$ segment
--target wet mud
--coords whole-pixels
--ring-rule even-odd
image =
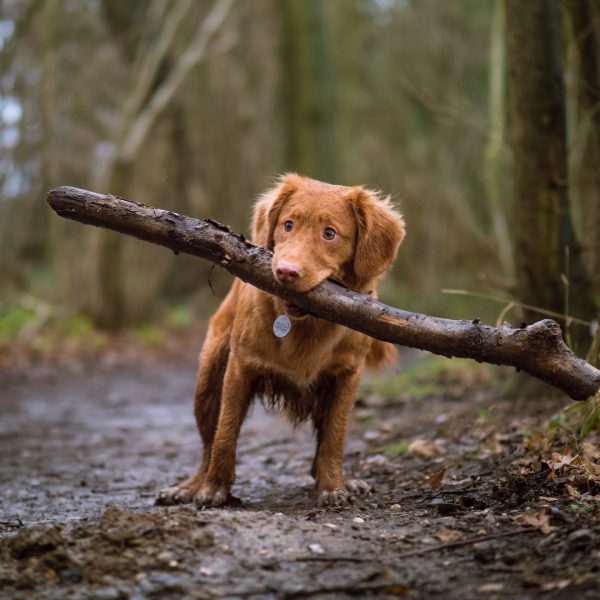
[[[591,441],[584,449],[566,439],[536,441],[530,432],[544,423],[553,407],[518,416],[494,386],[484,385],[451,391],[451,383],[421,397],[389,403],[364,396],[359,404],[346,446],[347,474],[367,480],[376,490],[345,509],[318,509],[309,471],[315,444],[309,427],[294,429],[281,417],[267,414],[258,405],[244,427],[238,450],[238,477],[233,490],[240,503],[226,508],[200,511],[191,506],[160,507],[153,504],[156,491],[191,474],[200,459],[200,447],[191,409],[195,366],[154,364],[114,368],[94,368],[75,373],[59,370],[36,378],[4,375],[1,383],[0,460],[0,587],[2,597],[23,599],[264,598],[414,597],[419,598],[597,598],[600,587],[600,485],[593,466],[599,464]]]

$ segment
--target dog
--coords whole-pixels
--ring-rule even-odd
[[[365,366],[378,367],[394,359],[396,351],[392,345],[307,314],[305,310],[236,279],[228,294],[210,321],[205,341],[200,354],[194,406],[195,417],[203,445],[203,458],[196,473],[181,483],[161,490],[156,498],[158,504],[194,503],[200,507],[217,507],[226,503],[235,477],[236,447],[241,426],[252,402],[257,396],[272,407],[279,407],[296,423],[311,418],[316,434],[316,452],[311,471],[316,483],[318,506],[341,506],[352,502],[354,495],[369,491],[369,485],[359,480],[345,480],[342,467],[345,432],[350,418],[361,373]],[[272,250],[272,274],[280,284],[300,292],[310,290],[328,277],[356,290],[376,296],[376,282],[390,267],[405,236],[404,218],[393,207],[389,199],[361,186],[351,187],[328,184],[292,173],[280,177],[275,186],[260,196],[255,204],[252,222],[252,242]],[[284,315],[284,326],[275,335],[273,323]]]

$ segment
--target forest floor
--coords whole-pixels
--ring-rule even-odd
[[[582,441],[568,427],[567,400],[516,403],[502,398],[497,369],[405,352],[397,370],[365,380],[346,443],[347,473],[366,480],[376,491],[344,509],[317,509],[309,470],[315,445],[309,428],[292,429],[282,417],[266,414],[258,404],[244,427],[239,445],[238,476],[233,492],[240,501],[223,509],[199,510],[191,506],[154,507],[156,491],[188,475],[199,461],[199,445],[191,408],[196,366],[189,361],[157,360],[148,362],[114,359],[70,366],[0,372],[0,491],[0,587],[3,598],[69,599],[374,597],[455,598],[597,598],[600,587],[600,455],[597,432]]]

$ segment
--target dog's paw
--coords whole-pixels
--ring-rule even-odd
[[[178,485],[174,485],[165,488],[159,491],[155,499],[155,504],[160,505],[171,505],[192,503],[194,497],[197,492],[197,488]]]
[[[372,491],[372,487],[368,483],[363,480],[359,479],[349,479],[345,481],[345,487],[348,492],[355,496],[362,495],[367,495]]]
[[[353,504],[356,496],[369,494],[372,489],[370,485],[364,481],[359,479],[349,479],[344,482],[344,486],[331,490],[324,490],[319,493],[317,504],[318,507],[341,507]]]
[[[339,488],[332,490],[327,490],[320,492],[317,501],[317,507],[340,507],[347,506],[353,503],[354,499],[351,493],[345,488]]]
[[[219,507],[224,505],[227,501],[229,497],[229,489],[225,486],[221,486],[208,484],[204,484],[198,491],[194,497],[194,503],[198,508],[209,507]]]

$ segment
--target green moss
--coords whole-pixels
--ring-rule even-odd
[[[378,452],[387,454],[396,455],[405,453],[408,449],[410,444],[406,441],[395,441],[380,446],[374,449],[374,452]]]
[[[363,422],[365,423],[369,422],[373,420],[375,415],[373,411],[368,409],[359,409],[354,412],[354,419],[359,422]]]
[[[0,310],[0,339],[7,340],[14,340],[18,338],[22,331],[36,319],[36,312],[32,309],[18,305],[16,305]]]
[[[75,340],[82,340],[89,337],[94,331],[94,325],[90,318],[84,315],[76,314],[67,319],[64,325],[64,331],[66,336]]]
[[[164,333],[162,329],[154,325],[148,324],[140,324],[136,329],[136,334],[142,343],[152,346],[159,345],[164,341]]]
[[[366,395],[373,394],[386,399],[395,399],[400,396],[417,399],[454,390],[461,389],[475,382],[487,379],[487,371],[486,367],[475,362],[463,359],[453,359],[427,354],[421,361],[409,367],[391,375],[370,376],[365,379],[361,386],[361,394]]]
[[[168,308],[165,316],[167,324],[176,327],[180,327],[182,328],[188,326],[192,323],[192,313],[188,306],[182,305],[176,305]]]

